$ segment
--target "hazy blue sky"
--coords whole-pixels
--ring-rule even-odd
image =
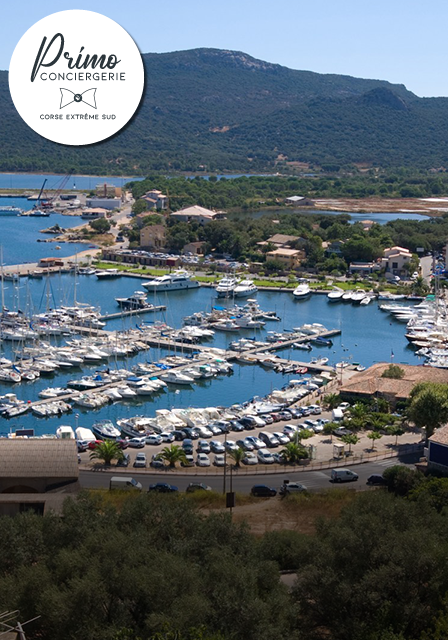
[[[378,0],[368,3],[363,0],[229,0],[218,2],[214,0],[95,0],[72,2],[64,0],[2,0],[0,28],[0,69],[7,69],[14,47],[22,35],[33,23],[51,13],[69,9],[86,9],[104,14],[120,23],[133,37],[142,52],[162,52],[203,47],[211,47],[241,50],[255,57],[298,69],[382,79],[404,84],[419,96],[448,96],[448,39],[446,35],[448,20],[448,3],[443,0]]]

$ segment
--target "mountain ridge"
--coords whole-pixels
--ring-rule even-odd
[[[175,52],[142,54],[146,76],[144,95],[136,115],[123,130],[107,141],[86,147],[65,147],[45,140],[33,132],[19,117],[10,98],[6,71],[0,71],[0,171],[71,170],[88,173],[147,173],[151,171],[260,171],[286,169],[297,162],[320,166],[330,163],[346,167],[359,163],[385,167],[411,166],[426,169],[448,164],[448,98],[419,98],[403,85],[381,80],[297,70],[257,59],[241,51],[201,48]]]

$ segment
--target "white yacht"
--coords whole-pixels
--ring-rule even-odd
[[[236,287],[238,283],[234,277],[225,277],[217,284],[216,288],[217,298],[225,297],[229,297],[233,296]]]
[[[360,289],[352,293],[351,300],[353,304],[360,304],[363,299],[366,298],[367,295],[365,291],[366,290]]]
[[[98,271],[97,270],[96,275],[98,279],[110,279],[114,278],[119,277],[122,275],[120,271],[119,270],[115,268],[105,270]]]
[[[115,299],[119,306],[125,309],[135,310],[138,309],[152,308],[154,306],[146,301],[147,292],[135,291],[132,295],[128,297],[116,298]]]
[[[304,284],[300,284],[294,289],[293,294],[295,299],[305,299],[309,297],[311,293],[311,291],[310,287],[308,283],[302,283]]]
[[[22,209],[12,206],[0,206],[0,216],[17,216],[21,214],[22,213]]]
[[[252,280],[246,279],[238,283],[235,287],[233,293],[234,297],[238,298],[239,297],[247,297],[256,293],[257,293],[258,289]]]
[[[194,379],[187,375],[180,372],[175,371],[171,371],[162,375],[161,378],[164,381],[173,384],[185,385],[189,385],[193,383]]]
[[[190,289],[199,287],[199,282],[192,279],[192,275],[182,269],[169,274],[155,278],[147,282],[142,283],[142,286],[148,290],[154,292],[166,292],[180,290]]]
[[[329,302],[336,302],[341,301],[341,299],[344,294],[344,290],[337,288],[335,288],[327,294],[327,298]]]

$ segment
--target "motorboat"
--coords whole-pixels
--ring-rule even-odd
[[[224,277],[217,285],[215,290],[218,298],[232,297],[235,289],[238,283],[238,281],[233,277]]]
[[[161,378],[164,381],[171,384],[182,385],[190,385],[194,382],[193,378],[187,375],[177,371],[170,371],[167,373],[162,375]]]
[[[0,216],[16,216],[21,215],[23,211],[20,208],[12,206],[0,206]]]
[[[342,300],[344,302],[351,302],[352,300],[352,296],[354,292],[351,290],[347,291],[342,295],[341,301]]]
[[[312,349],[312,347],[309,342],[303,342],[299,343],[297,342],[292,344],[293,348],[302,350],[311,351]]]
[[[300,284],[294,289],[293,294],[294,298],[298,300],[302,300],[306,299],[311,295],[311,291],[310,287],[308,283],[304,283]]]
[[[178,270],[172,273],[157,277],[147,282],[142,283],[142,286],[149,291],[154,292],[167,292],[172,291],[185,290],[199,287],[199,281],[193,280],[191,274],[184,270]]]
[[[120,430],[114,426],[110,420],[104,420],[96,422],[92,425],[92,430],[95,435],[102,439],[111,440],[115,440],[121,436]]]
[[[233,320],[228,320],[224,321],[218,322],[213,325],[213,328],[216,330],[228,332],[235,332],[240,330],[242,328]]]
[[[358,289],[360,290],[357,290],[352,293],[351,300],[353,304],[360,304],[362,300],[367,296],[366,291],[362,289]]]
[[[242,297],[247,297],[257,293],[258,289],[252,280],[246,279],[239,282],[235,287],[233,291],[233,295],[237,298]]]
[[[344,294],[344,290],[337,288],[333,288],[335,289],[331,291],[327,294],[327,298],[329,302],[337,302],[341,301],[342,297]]]
[[[97,278],[102,280],[106,279],[110,279],[119,277],[123,274],[118,269],[114,268],[111,269],[96,271],[96,274]]]
[[[147,302],[146,298],[148,293],[140,291],[135,291],[131,296],[123,298],[114,298],[120,307],[131,310],[153,308],[153,305]]]

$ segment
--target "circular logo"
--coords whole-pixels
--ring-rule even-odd
[[[9,71],[9,84],[12,100],[21,117],[35,132],[52,141],[63,144],[81,146],[98,142],[108,138],[121,129],[132,117],[140,102],[144,85],[144,69],[141,55],[134,41],[122,27],[112,20],[100,14],[82,10],[70,10],[52,14],[34,24],[23,36],[17,45],[12,56]]]

